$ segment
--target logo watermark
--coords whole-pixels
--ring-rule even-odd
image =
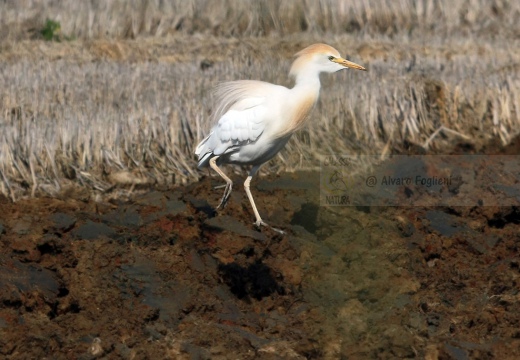
[[[324,158],[321,164],[320,204],[324,206],[515,206],[520,205],[520,158],[515,155],[396,155],[385,158],[373,155],[331,155]]]

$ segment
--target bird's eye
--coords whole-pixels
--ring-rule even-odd
[[[333,61],[335,59],[334,56],[330,56],[327,58],[331,61]]]

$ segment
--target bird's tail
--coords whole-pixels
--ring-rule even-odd
[[[197,146],[195,150],[195,155],[199,156],[198,157],[198,163],[197,167],[199,168],[203,168],[209,165],[209,160],[210,160],[213,154],[212,150],[208,149],[207,143],[211,135],[212,134],[210,134],[200,142]]]

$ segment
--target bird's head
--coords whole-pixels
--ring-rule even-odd
[[[322,72],[330,73],[349,68],[366,71],[365,67],[349,61],[341,57],[340,53],[334,48],[325,44],[314,44],[302,50],[295,55],[296,58],[290,70],[290,75],[296,78],[303,76],[313,76]]]

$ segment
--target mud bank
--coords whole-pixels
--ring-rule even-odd
[[[518,226],[520,215],[519,207],[325,207],[319,205],[319,173],[299,173],[261,178],[253,184],[258,207],[272,225],[285,229],[285,236],[264,228],[260,232],[252,225],[253,217],[243,190],[235,190],[227,208],[219,214],[213,213],[222,191],[213,189],[219,180],[211,177],[183,188],[151,190],[128,201],[95,202],[78,197],[29,199],[14,203],[0,202],[0,352],[3,358],[132,359],[154,358],[219,359],[424,358],[429,359],[520,358],[520,314],[518,284],[520,269]],[[518,140],[506,149],[488,148],[486,152],[518,154]]]

